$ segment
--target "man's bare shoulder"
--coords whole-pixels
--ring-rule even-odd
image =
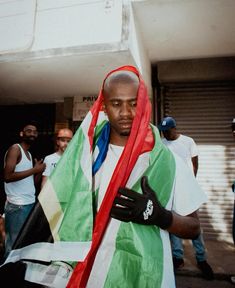
[[[20,154],[20,148],[18,144],[14,144],[12,145],[8,148],[8,149],[6,153],[6,155],[19,154]]]

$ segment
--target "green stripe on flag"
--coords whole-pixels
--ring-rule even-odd
[[[58,228],[58,238],[62,241],[88,241],[92,239],[93,222],[92,207],[92,190],[91,183],[87,180],[91,178],[91,168],[88,164],[86,168],[87,177],[84,173],[82,166],[82,155],[84,158],[84,148],[88,149],[88,153],[86,153],[87,160],[84,164],[91,163],[90,159],[91,155],[88,146],[84,147],[84,145],[88,145],[83,134],[82,128],[78,133],[76,133],[54,170],[50,178],[52,184],[57,197],[58,204],[61,206],[63,213],[60,225]],[[49,202],[49,194],[47,200]]]
[[[107,120],[103,120],[101,123],[97,124],[97,127],[96,125],[94,133],[93,148],[93,152],[94,150],[98,140],[103,128],[108,121]]]
[[[131,223],[122,223],[120,227],[116,241],[116,248],[104,287],[114,287],[114,282],[116,287],[130,288],[131,287],[139,288],[146,287],[161,287],[163,259],[163,249],[159,231],[160,230],[153,226],[146,226],[137,224]]]

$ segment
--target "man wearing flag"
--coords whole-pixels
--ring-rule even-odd
[[[157,128],[150,124],[151,108],[146,87],[137,69],[131,66],[124,66],[110,72],[105,79],[98,98],[76,133],[61,159],[54,173],[49,178],[39,195],[39,201],[16,243],[13,250],[0,270],[0,276],[6,275],[20,263],[22,268],[22,277],[29,283],[37,283],[47,287],[63,288],[86,287],[125,287],[168,288],[175,287],[169,232],[184,238],[194,238],[199,234],[200,226],[196,211],[206,200],[206,196],[181,160],[162,144]]]

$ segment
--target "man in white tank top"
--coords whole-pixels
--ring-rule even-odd
[[[36,139],[38,135],[37,129],[34,123],[29,123],[24,126],[20,132],[21,141],[20,144],[13,144],[6,153],[4,161],[4,185],[6,196],[6,201],[4,210],[5,216],[5,228],[6,232],[5,247],[5,255],[8,255],[21,229],[35,202],[35,194],[34,175],[43,172],[45,168],[45,164],[40,160],[35,159],[35,165],[33,166],[32,156],[29,151],[30,148]]]

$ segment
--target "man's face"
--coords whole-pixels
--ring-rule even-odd
[[[71,140],[71,138],[65,137],[61,137],[57,139],[56,143],[58,147],[58,150],[62,152],[63,153],[67,147],[69,143]]]
[[[177,135],[176,128],[169,128],[168,130],[164,131],[162,131],[164,136],[168,141],[172,141],[176,139],[177,137]]]
[[[137,103],[137,99],[138,85],[135,83],[113,83],[109,89],[105,94],[104,101],[104,109],[109,119],[111,128],[111,134],[110,139],[112,144],[124,145],[128,138],[130,134],[133,120],[135,116]]]
[[[38,135],[37,128],[35,126],[31,125],[27,125],[27,127],[26,125],[20,135],[22,137],[23,141],[30,145],[34,142]]]

